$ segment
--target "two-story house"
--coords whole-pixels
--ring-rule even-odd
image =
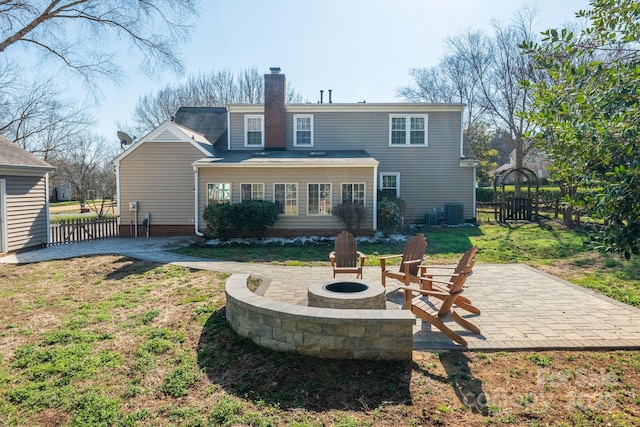
[[[139,140],[115,159],[118,177],[118,205],[120,209],[120,234],[126,237],[147,218],[152,235],[203,233],[206,227],[202,215],[206,204],[260,199],[278,202],[280,216],[274,227],[267,231],[272,235],[334,235],[344,228],[339,219],[331,215],[331,208],[346,201],[363,205],[368,213],[360,233],[372,233],[376,228],[376,211],[379,194],[392,194],[406,203],[405,224],[424,223],[426,214],[441,212],[450,204],[460,210],[458,222],[475,220],[475,157],[462,151],[462,104],[384,103],[346,103],[286,104],[286,77],[275,67],[265,78],[265,104],[229,105],[225,108],[181,107],[173,120],[168,120]]]

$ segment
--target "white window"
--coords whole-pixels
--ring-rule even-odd
[[[380,189],[383,196],[386,195],[399,198],[400,196],[400,173],[380,173]]]
[[[322,184],[308,184],[308,215],[331,215],[331,184],[327,183]]]
[[[421,115],[389,115],[389,146],[428,145],[427,137],[428,131],[428,115],[425,114]]]
[[[294,115],[294,146],[313,147],[313,130],[314,126],[313,121],[313,115]]]
[[[287,215],[297,215],[298,213],[297,201],[298,197],[298,185],[295,183],[286,183],[282,184],[274,184],[274,201],[278,206],[280,214]]]
[[[241,194],[240,192],[241,201],[260,200],[264,200],[264,183],[250,183],[248,184],[240,184]]]
[[[264,119],[263,115],[245,115],[244,118],[245,140],[244,143],[245,147],[264,147]]]
[[[363,206],[365,205],[365,183],[343,183],[341,190],[341,199],[342,203],[351,203]]]
[[[207,183],[207,190],[208,204],[229,203],[231,199],[231,183]]]

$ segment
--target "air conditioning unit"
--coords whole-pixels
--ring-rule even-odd
[[[438,224],[438,216],[436,212],[427,212],[425,215],[425,225],[430,226],[434,225],[434,226]]]
[[[463,203],[446,203],[444,208],[445,218],[445,222],[449,225],[456,225],[464,223],[464,207]]]

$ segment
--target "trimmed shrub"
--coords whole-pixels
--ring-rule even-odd
[[[231,221],[235,230],[241,232],[245,232],[251,237],[262,237],[266,229],[273,226],[277,220],[279,214],[277,204],[269,201],[253,200],[231,205]]]
[[[232,233],[231,210],[231,205],[228,203],[209,204],[204,210],[203,217],[213,237],[223,240],[228,240]]]
[[[366,211],[364,206],[350,202],[346,202],[333,207],[331,213],[332,215],[337,217],[344,223],[346,230],[352,234],[360,228],[362,222],[366,216]]]
[[[388,198],[384,198],[379,201],[377,208],[377,215],[378,227],[386,237],[399,229],[402,223],[402,205],[395,200]]]

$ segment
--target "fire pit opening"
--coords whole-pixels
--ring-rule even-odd
[[[311,285],[308,289],[308,305],[312,307],[343,309],[386,309],[386,301],[385,288],[380,285],[372,285],[356,280],[347,280],[345,281],[335,281],[323,284],[321,283]]]
[[[354,293],[363,292],[369,289],[369,286],[363,283],[353,282],[335,282],[324,285],[324,289],[331,292],[346,293]]]

